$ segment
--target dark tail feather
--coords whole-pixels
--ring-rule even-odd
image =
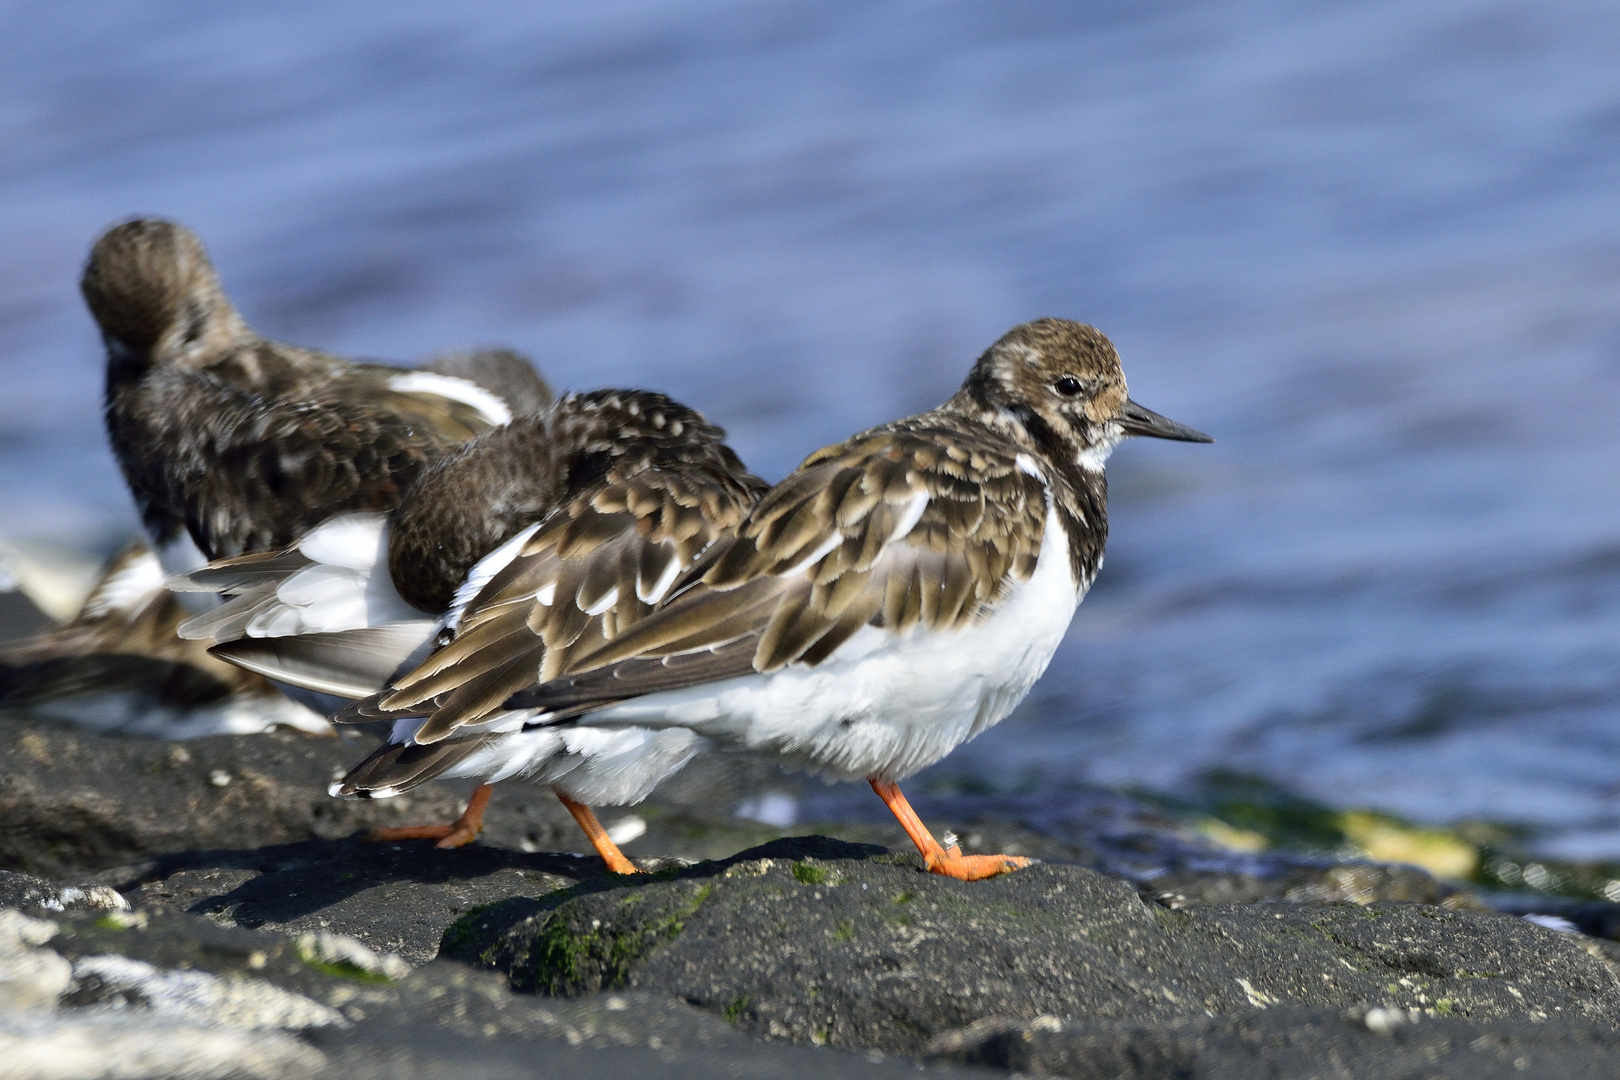
[[[492,742],[495,736],[483,735],[424,746],[413,744],[391,744],[381,747],[349,772],[332,790],[333,795],[356,795],[367,796],[403,793],[446,772]]]
[[[431,638],[424,636],[419,626],[406,625],[268,638],[240,638],[214,645],[209,652],[249,671],[308,689],[347,699],[370,696],[386,685],[401,669],[413,664],[431,647]]]
[[[392,690],[385,690],[359,699],[338,712],[331,718],[333,723],[346,724],[362,724],[381,720],[390,721],[428,716],[433,707],[431,702],[408,709],[390,710],[383,708],[379,702]]]

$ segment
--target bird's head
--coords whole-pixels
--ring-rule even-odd
[[[107,345],[110,365],[142,370],[153,363],[184,363],[214,355],[251,332],[224,295],[211,261],[197,236],[183,225],[161,219],[139,218],[109,228],[95,243],[81,279],[81,291]]]
[[[1099,471],[1112,448],[1128,436],[1145,436],[1192,442],[1213,442],[1209,436],[1170,420],[1131,401],[1115,347],[1105,335],[1087,324],[1045,317],[1010,329],[980,357],[954,402],[973,405],[987,421],[1016,424],[1049,455],[1075,461],[1082,466]]]

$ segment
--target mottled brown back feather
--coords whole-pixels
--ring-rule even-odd
[[[433,393],[396,390],[391,384],[402,371],[263,339],[232,307],[198,238],[181,224],[141,218],[111,228],[97,240],[81,280],[82,293],[100,328],[107,348],[106,423],[112,447],[151,538],[164,545],[187,533],[209,559],[283,548],[323,519],[348,510],[390,510],[426,464],[491,426],[475,406]],[[511,391],[514,404],[530,402],[550,392],[520,357],[484,352],[437,362],[446,372]]]
[[[696,413],[661,395],[642,391],[603,391],[562,399],[551,413],[550,437],[565,498],[465,609],[454,638],[376,697],[349,711],[353,718],[428,716],[415,738],[424,744],[443,740],[501,710],[505,699],[518,690],[561,673],[577,658],[602,648],[652,610],[641,595],[663,584],[668,569],[686,567],[718,539],[732,535],[765,486],[749,474],[721,440],[724,434]],[[536,601],[543,591],[551,602]]]

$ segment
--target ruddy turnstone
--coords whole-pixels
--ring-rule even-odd
[[[257,732],[279,724],[314,734],[332,734],[328,720],[283,696],[264,679],[208,655],[204,643],[180,640],[175,631],[188,614],[164,586],[166,576],[150,547],[137,540],[112,559],[76,615],[61,624],[0,647],[0,709],[17,709],[99,731],[174,739]]]
[[[532,626],[553,624],[561,591],[503,576],[465,607],[458,641],[354,711],[368,715],[409,714],[429,697],[436,706],[419,726],[395,728],[400,747],[385,749],[351,775],[373,784],[375,764],[487,756],[486,777],[525,769],[525,747],[583,730],[681,732],[839,778],[865,778],[900,821],[933,872],[971,880],[1017,868],[1028,860],[1004,855],[968,855],[934,840],[901,794],[897,783],[1003,719],[1043,673],[1101,563],[1107,530],[1104,463],[1117,443],[1132,434],[1203,443],[1211,439],[1132,402],[1113,344],[1090,325],[1045,318],[1012,329],[980,357],[957,395],[931,412],[885,424],[815,453],[760,500],[734,535],[712,544],[651,611],[617,633],[575,637],[566,652],[536,652]],[[459,673],[483,653],[501,673],[476,684]],[[493,726],[484,719],[525,676],[533,682],[504,701],[510,714]],[[595,591],[578,593],[580,611],[592,610]]]
[[[237,593],[236,598],[186,629],[218,638],[215,654],[258,672],[308,688],[355,698],[389,687],[382,703],[349,719],[397,718],[391,741],[334,786],[334,794],[386,798],[438,777],[480,780],[463,817],[454,825],[382,830],[375,839],[434,839],[447,848],[476,838],[493,783],[521,771],[554,788],[612,870],[634,870],[596,821],[591,804],[636,802],[698,750],[703,740],[689,731],[545,729],[528,732],[502,706],[508,695],[533,683],[538,672],[559,671],[574,654],[599,647],[644,616],[716,540],[732,533],[767,485],[748,473],[716,428],[696,412],[652,391],[608,390],[565,396],[546,412],[485,433],[422,472],[392,515],[352,514],[331,520],[283,552],[221,561],[188,577],[194,587]],[[415,651],[435,637],[441,644],[428,661],[390,685],[390,678]]]
[[[105,415],[111,445],[158,554],[170,572],[193,569],[206,559],[283,547],[338,511],[390,509],[425,465],[476,434],[548,402],[550,392],[525,360],[504,352],[463,353],[416,371],[350,361],[323,352],[267,340],[254,331],[232,306],[199,239],[182,225],[160,219],[137,219],[112,227],[95,242],[81,281],[83,295],[102,332],[107,354]]]

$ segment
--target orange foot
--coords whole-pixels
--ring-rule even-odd
[[[409,840],[437,840],[436,848],[445,849],[456,848],[471,843],[482,831],[484,814],[493,792],[491,785],[481,783],[475,788],[461,817],[453,824],[432,826],[409,826],[369,830],[365,838],[369,842],[393,842]]]
[[[894,782],[874,777],[868,779],[873,789],[896,817],[922,855],[927,871],[966,881],[980,880],[1029,866],[1033,860],[1022,856],[1000,855],[964,855],[956,844],[942,846],[926,828]]]
[[[589,806],[575,801],[558,790],[553,789],[560,801],[571,813],[611,872],[617,874],[633,874],[641,872],[620,850],[604,829]]]

